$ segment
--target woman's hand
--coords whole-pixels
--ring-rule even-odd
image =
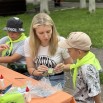
[[[48,72],[48,67],[44,65],[40,65],[37,69],[36,71],[35,69],[34,75],[39,76],[44,76],[44,74]]]

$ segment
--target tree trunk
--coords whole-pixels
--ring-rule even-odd
[[[89,0],[89,11],[90,13],[94,13],[96,8],[95,0]]]
[[[86,8],[86,0],[80,0],[80,8]]]
[[[44,12],[49,14],[50,12],[48,6],[48,0],[40,0],[40,12]]]

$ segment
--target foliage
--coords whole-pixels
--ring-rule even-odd
[[[39,3],[35,4],[31,3],[29,3],[25,6],[27,7],[27,11],[37,9],[35,8],[39,8],[40,4],[39,6]]]
[[[32,4],[34,3],[28,3],[26,6],[28,11],[29,10],[30,10],[34,8],[36,6]]]
[[[101,72],[100,75],[100,83],[103,84],[103,72]]]

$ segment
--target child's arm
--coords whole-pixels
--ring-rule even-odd
[[[61,63],[57,65],[54,69],[55,72],[68,71],[70,70],[70,65],[72,64],[65,64]]]
[[[100,94],[99,94],[95,96],[94,95],[94,99],[95,103],[102,103]]]

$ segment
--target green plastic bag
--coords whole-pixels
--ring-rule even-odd
[[[25,103],[25,100],[23,94],[19,93],[12,93],[10,94],[5,94],[2,96],[0,96],[0,103]]]

